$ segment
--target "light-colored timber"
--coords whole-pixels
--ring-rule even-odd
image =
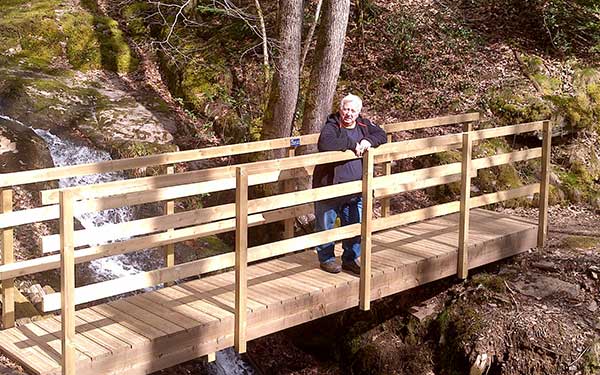
[[[9,279],[3,280],[1,284],[2,288],[2,328],[9,328],[14,326],[15,318],[15,300],[14,279],[10,277]],[[14,262],[14,233],[12,228],[6,228],[1,231],[2,241],[2,264],[5,265],[10,264]],[[7,189],[0,192],[0,212],[5,213],[12,212],[13,206],[13,190]]]
[[[363,180],[306,190],[292,188],[291,181],[310,178],[316,165],[356,159],[354,152],[328,152],[295,156],[293,147],[316,142],[316,135],[289,138],[160,155],[153,157],[3,175],[3,180],[22,184],[102,171],[167,166],[166,175],[137,178],[117,182],[42,191],[42,206],[12,212],[12,198],[3,193],[0,229],[5,234],[26,224],[59,219],[59,233],[39,238],[43,253],[61,251],[57,254],[11,263],[10,249],[3,249],[3,263],[0,267],[0,280],[5,284],[22,275],[61,268],[61,291],[43,297],[44,311],[62,311],[48,319],[0,331],[0,350],[34,374],[147,374],[203,355],[212,360],[216,351],[232,346],[243,353],[249,340],[352,307],[369,309],[373,300],[455,274],[465,278],[469,269],[510,256],[545,242],[547,222],[547,196],[551,130],[549,122],[543,121],[472,131],[472,122],[479,120],[479,114],[465,114],[386,125],[389,140],[394,132],[446,125],[457,131],[462,124],[462,133],[388,143],[368,150],[363,157]],[[150,248],[165,249],[165,267],[88,285],[75,285],[75,264]],[[363,195],[363,222],[294,237],[292,219],[311,212],[314,201],[359,193]],[[542,157],[541,182],[509,190],[470,196],[470,181],[480,170]],[[337,256],[341,254],[340,240],[359,235],[362,239],[361,274],[330,274],[319,269],[314,246],[335,240]],[[110,208],[148,203],[166,206],[163,214],[90,230],[73,230],[74,215]],[[398,193],[461,181],[461,199],[408,212],[392,213],[384,201]],[[174,264],[175,244],[225,232],[235,232],[235,251]],[[543,138],[542,147],[471,159],[471,146],[490,138],[535,131]],[[288,157],[173,174],[173,163],[275,149],[286,149]],[[532,199],[535,193],[540,195],[540,218],[538,222],[479,209],[508,199],[527,196]],[[462,162],[408,171],[392,170],[393,161],[462,148]],[[235,189],[235,202],[174,213],[173,201],[180,198]],[[249,246],[248,229],[254,226],[286,220],[280,240]],[[373,215],[374,200],[382,200],[383,216]],[[113,299],[118,295],[150,287],[156,287],[125,298]],[[104,299],[91,307],[75,306]],[[248,189],[263,184],[264,190]],[[12,242],[3,238],[3,246]]]
[[[234,345],[234,270],[224,274],[211,276],[102,305],[78,310],[76,314],[77,348],[82,351],[76,361],[77,374],[139,374],[148,373]],[[260,295],[270,290],[276,298],[247,310],[247,341],[262,336],[358,305],[360,278],[345,272],[337,275],[328,274],[319,269],[315,253],[307,251],[248,266],[248,294]],[[446,216],[373,233],[371,284],[370,293],[373,300],[456,274],[459,214]],[[471,268],[517,254],[537,245],[537,222],[474,208],[471,212],[469,247],[469,264]],[[42,329],[32,323],[0,332],[0,349],[33,374],[60,374],[60,325],[44,324]]]

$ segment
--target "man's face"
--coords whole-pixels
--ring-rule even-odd
[[[340,109],[340,114],[342,122],[345,127],[354,125],[354,124],[360,113],[360,109],[358,107],[358,103],[352,101],[343,103]]]

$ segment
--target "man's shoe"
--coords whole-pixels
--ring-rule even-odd
[[[320,268],[325,271],[331,273],[337,273],[341,272],[341,268],[339,264],[338,264],[334,261],[330,261],[332,262],[320,263]]]
[[[360,275],[360,267],[356,261],[351,261],[353,262],[343,262],[342,264],[342,268],[355,274]]]

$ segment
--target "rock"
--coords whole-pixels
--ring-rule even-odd
[[[150,94],[140,102],[132,95],[116,87],[117,85],[109,79],[82,77],[55,76],[43,75],[25,71],[8,71],[0,68],[0,90],[0,112],[34,128],[49,130],[54,134],[68,138],[89,140],[98,148],[109,151],[115,157],[122,145],[143,144],[135,149],[131,157],[146,155],[146,150],[163,152],[172,151],[173,133],[178,130],[167,109],[156,110],[151,108],[150,104],[155,104],[157,99]]]
[[[428,319],[433,318],[441,311],[441,307],[436,299],[431,299],[426,301],[422,304],[418,306],[414,306],[410,308],[410,314],[422,323],[424,321]]]
[[[51,156],[44,140],[40,137],[30,128],[9,119],[4,118],[0,118],[0,164],[2,173],[8,173],[34,169],[45,168],[54,166]]]
[[[551,277],[543,276],[534,276],[532,281],[519,281],[514,283],[515,287],[520,293],[539,299],[547,297],[554,294],[565,293],[572,298],[576,298],[580,292],[580,286]]]
[[[487,368],[489,367],[490,363],[490,358],[487,353],[482,353],[476,356],[475,362],[471,365],[469,375],[480,375],[484,374]]]
[[[596,312],[598,309],[598,305],[596,301],[592,301],[587,307],[587,309],[591,312]]]
[[[552,263],[548,261],[542,261],[533,263],[532,262],[532,266],[537,268],[541,270],[553,272],[557,271],[557,268],[554,263]]]

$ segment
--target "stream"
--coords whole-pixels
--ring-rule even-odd
[[[91,273],[96,282],[125,276],[160,267],[163,263],[160,256],[156,251],[147,250],[137,252],[108,257],[92,261],[89,265]],[[106,152],[60,138],[48,131],[34,128],[35,133],[46,141],[55,166],[63,166],[97,162],[111,160],[110,154]],[[84,228],[92,231],[89,237],[89,246],[104,243],[102,226],[110,223],[114,224],[129,221],[135,218],[134,212],[129,206],[96,212],[81,214],[76,217]],[[216,361],[207,365],[208,373],[214,375],[233,375],[254,374],[255,372],[251,365],[242,359],[231,347],[216,353]],[[94,184],[106,182],[124,180],[126,176],[120,172],[106,173],[62,179],[59,182],[59,187]],[[26,125],[0,114],[0,118],[18,123],[22,126]]]

